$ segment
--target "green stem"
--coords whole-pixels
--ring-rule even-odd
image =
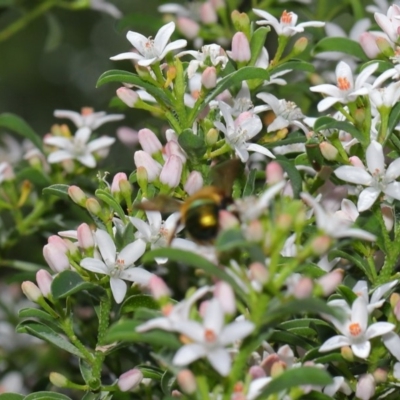
[[[215,158],[230,151],[231,149],[231,148],[226,142],[223,146],[216,150],[205,156],[204,157],[204,158],[209,159]]]
[[[31,22],[43,14],[48,10],[56,5],[56,1],[51,0],[51,1],[44,2],[40,4],[29,12],[11,24],[0,32],[0,42],[6,40],[27,26]]]
[[[387,133],[389,117],[389,113],[390,109],[387,109],[389,108],[383,106],[379,111],[380,111],[381,118],[381,122],[380,129],[378,134],[377,141],[382,144],[387,140]]]

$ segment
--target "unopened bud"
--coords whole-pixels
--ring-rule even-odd
[[[135,130],[128,127],[119,127],[117,130],[117,136],[121,143],[129,147],[132,147],[138,143],[138,132]]]
[[[328,273],[318,279],[318,283],[322,288],[324,296],[328,296],[333,293],[342,282],[344,273],[345,272],[341,269],[335,269],[335,270]]]
[[[191,19],[186,17],[178,17],[176,22],[178,30],[184,35],[187,39],[192,40],[197,38],[200,30],[200,26],[198,23]]]
[[[136,177],[137,175],[137,181],[139,185],[139,187],[146,187],[148,182],[148,176],[146,168],[141,166],[137,168]]]
[[[341,349],[341,354],[344,359],[350,362],[353,362],[354,360],[354,355],[351,348],[348,346],[343,346]]]
[[[50,243],[43,247],[43,255],[50,268],[55,272],[61,272],[64,270],[69,269],[70,264],[67,256],[64,251]]]
[[[203,24],[212,24],[217,23],[218,19],[216,12],[212,5],[209,1],[204,2],[206,3],[201,4],[200,9],[200,19]]]
[[[385,383],[387,380],[388,376],[388,372],[382,368],[378,368],[373,372],[373,376],[376,383]]]
[[[284,361],[279,360],[272,365],[271,372],[271,377],[275,378],[276,377],[282,374],[286,369],[286,363],[282,362]]]
[[[392,207],[390,206],[385,204],[381,204],[381,209],[382,215],[386,229],[389,233],[393,228],[394,224],[394,211]]]
[[[262,224],[260,220],[252,220],[248,225],[246,231],[246,239],[252,242],[259,242],[263,239],[264,235],[264,229]]]
[[[24,281],[23,283],[22,281],[21,287],[22,291],[29,300],[35,303],[37,303],[40,298],[42,297],[42,293],[37,285],[32,282],[28,281]]]
[[[153,182],[159,175],[161,171],[162,167],[159,163],[154,160],[147,152],[138,150],[140,151],[135,151],[134,157],[134,161],[137,168],[139,169],[139,167],[144,167],[147,173],[147,178],[148,182]]]
[[[254,380],[265,377],[266,375],[266,374],[264,370],[261,366],[255,365],[249,368],[249,375],[251,376],[252,380]]]
[[[143,378],[143,374],[142,373],[139,369],[135,368],[130,370],[129,370],[121,375],[120,376],[118,380],[117,384],[119,388],[122,392],[126,392],[133,389],[139,385]]]
[[[354,118],[357,124],[362,125],[365,121],[367,116],[365,108],[361,107],[363,108],[357,108],[354,113]]]
[[[240,13],[239,11],[235,10],[231,13],[231,18],[234,26],[237,31],[245,32],[245,33],[249,32],[250,23],[250,19],[246,13]]]
[[[180,157],[175,155],[171,155],[167,160],[162,169],[159,178],[161,183],[169,187],[170,188],[174,188],[178,186],[180,182],[182,171],[182,161]]]
[[[213,146],[218,140],[219,134],[217,129],[213,128],[212,128],[207,132],[206,137],[206,144],[209,146]]]
[[[133,108],[137,102],[140,98],[136,91],[130,89],[126,87],[120,87],[116,92],[117,95],[120,100],[125,103],[128,107]]]
[[[184,189],[189,195],[192,195],[202,188],[203,184],[203,178],[200,172],[196,171],[192,171],[189,175],[187,181],[185,182]]]
[[[171,292],[167,285],[166,284],[163,279],[153,274],[150,279],[148,285],[148,287],[153,297],[157,300],[158,300],[164,297],[168,297],[171,296]]]
[[[365,169],[365,167],[360,158],[356,156],[351,156],[353,157],[349,157],[349,162],[350,162],[352,166],[361,168]]]
[[[81,223],[77,229],[77,236],[79,247],[80,247],[84,250],[87,250],[93,248],[95,244],[94,240],[93,233],[88,224],[84,223]]]
[[[394,51],[390,43],[386,38],[382,37],[378,37],[376,40],[376,44],[379,49],[381,53],[387,57],[391,57],[394,55]]]
[[[215,87],[217,82],[217,75],[216,68],[212,66],[206,68],[203,72],[201,76],[201,82],[203,86],[207,89],[211,89]]]
[[[312,245],[313,253],[316,255],[321,255],[325,254],[330,247],[332,242],[331,238],[329,236],[323,235],[312,240],[311,247]]]
[[[290,55],[295,56],[301,54],[306,48],[308,44],[308,39],[305,37],[300,37],[295,43],[293,47],[292,54]]]
[[[96,199],[92,198],[88,198],[86,202],[86,209],[92,214],[96,216],[100,216],[102,212],[102,209],[99,203]]]
[[[236,311],[236,305],[234,292],[231,286],[227,283],[223,281],[220,281],[215,284],[214,293],[214,297],[218,299],[221,306],[225,314],[234,314]]]
[[[363,32],[359,37],[359,42],[361,46],[368,58],[373,59],[377,58],[378,56],[381,52],[376,42],[377,38],[376,36],[369,32]]]
[[[165,145],[164,150],[166,156],[169,157],[173,155],[180,157],[182,161],[182,163],[186,163],[186,154],[176,140],[171,140]]]
[[[319,145],[321,153],[324,158],[329,161],[335,161],[338,155],[338,151],[333,145],[328,142],[323,142],[319,144]]]
[[[398,322],[399,320],[400,322],[400,295],[397,293],[393,293],[390,297],[390,304],[391,304],[393,309],[393,313]]]
[[[182,391],[186,394],[191,394],[195,393],[197,389],[197,385],[195,377],[191,371],[187,369],[185,369],[178,372],[177,376],[177,380],[178,384]]]
[[[374,377],[370,374],[365,374],[360,377],[359,378],[356,387],[356,389],[355,396],[361,400],[368,400],[372,398],[374,396],[375,392],[375,382]]]
[[[272,161],[267,164],[266,169],[266,181],[268,185],[273,185],[280,182],[284,179],[284,172],[281,166],[278,162],[274,161]]]
[[[120,186],[120,182],[123,181],[127,181],[127,176],[125,173],[119,172],[121,173],[117,173],[114,177],[111,186],[111,193],[114,194],[118,193],[121,191]]]
[[[302,277],[295,285],[293,289],[293,293],[294,297],[298,299],[302,299],[310,297],[313,289],[313,280],[307,277]]]
[[[222,8],[225,8],[225,0],[210,0],[210,1],[213,6],[215,10],[218,10]]]
[[[55,386],[61,388],[65,388],[69,386],[69,381],[66,377],[59,373],[55,372],[51,372],[49,378],[50,382]]]
[[[268,281],[269,277],[269,273],[267,269],[262,263],[258,262],[252,262],[249,267],[250,275],[251,279],[252,279],[258,282],[263,285],[264,284]]]
[[[242,63],[247,63],[251,58],[251,53],[249,41],[245,34],[242,32],[236,32],[232,39],[232,50],[230,56],[234,61]]]
[[[87,197],[85,194],[78,186],[73,185],[68,188],[68,194],[70,197],[74,202],[75,203],[83,207],[85,207],[85,202],[86,204]]]
[[[147,153],[151,155],[153,155],[153,154],[161,151],[163,146],[162,145],[160,141],[153,131],[149,129],[145,128],[138,131],[138,139],[141,146],[143,150]]]
[[[36,280],[39,288],[43,296],[43,297],[48,298],[51,293],[51,286],[53,279],[53,278],[49,273],[49,272],[43,269],[40,269],[36,274]]]

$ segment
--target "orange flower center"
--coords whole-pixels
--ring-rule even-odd
[[[360,335],[362,331],[360,326],[359,323],[353,323],[349,325],[349,331],[352,336],[356,336]]]
[[[337,85],[340,90],[346,90],[350,89],[350,83],[347,78],[343,77],[338,77],[337,80]]]
[[[292,14],[287,12],[288,11],[284,10],[281,17],[281,23],[284,24],[291,24],[292,20]]]
[[[211,343],[216,341],[216,336],[213,330],[209,329],[206,329],[204,333],[204,336],[206,341]]]
[[[94,111],[94,109],[90,107],[84,107],[82,108],[81,109],[81,114],[82,116],[86,116],[92,114]]]

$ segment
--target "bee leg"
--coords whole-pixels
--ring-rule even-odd
[[[176,223],[173,229],[170,233],[167,239],[167,246],[170,246],[172,241],[174,238],[178,228],[182,221],[182,220],[181,216],[176,222]]]

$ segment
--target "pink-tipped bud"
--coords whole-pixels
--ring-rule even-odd
[[[165,145],[164,150],[166,156],[169,157],[173,155],[180,157],[182,161],[182,163],[186,163],[186,154],[178,143],[178,142],[174,140],[171,140]]]
[[[215,10],[222,9],[220,8],[225,8],[225,0],[210,0],[211,3]]]
[[[386,228],[389,233],[393,228],[394,224],[394,215],[393,208],[390,206],[385,204],[381,204],[381,209],[382,215],[384,222]]]
[[[177,376],[177,380],[178,384],[182,391],[186,394],[193,394],[197,390],[197,386],[195,377],[193,373],[189,370],[185,369],[178,372]]]
[[[78,186],[73,185],[68,188],[68,194],[70,197],[74,202],[75,203],[83,207],[85,206],[85,203],[87,199],[87,197],[85,194]]]
[[[210,1],[208,1],[200,5],[200,19],[202,23],[207,24],[212,24],[217,23],[218,19],[218,17],[214,8]]]
[[[116,93],[119,99],[123,102],[129,107],[133,108],[137,102],[140,98],[136,91],[130,89],[126,87],[119,87],[121,88],[117,89]]]
[[[276,377],[282,374],[287,368],[287,367],[286,363],[280,360],[279,360],[272,365],[271,372],[271,377],[275,378]]]
[[[382,37],[377,37],[376,42],[376,44],[382,54],[388,57],[390,57],[394,55],[394,51],[391,44],[386,38]]]
[[[153,297],[157,300],[158,300],[162,298],[171,296],[171,292],[170,290],[166,284],[163,279],[155,275],[152,275],[149,281],[148,287]]]
[[[272,161],[267,164],[266,169],[266,181],[268,185],[273,185],[280,182],[284,179],[284,172],[282,168],[279,163],[275,161]]]
[[[365,167],[360,158],[356,156],[351,156],[353,157],[349,157],[349,162],[350,162],[352,166],[361,168],[365,169]]]
[[[213,128],[212,128],[207,132],[206,137],[206,141],[207,145],[212,146],[218,141],[219,133],[217,129]]]
[[[172,129],[167,129],[165,132],[166,141],[168,142],[174,140],[172,141],[178,142],[178,136],[174,130]]]
[[[264,238],[265,234],[264,229],[260,220],[252,220],[248,225],[246,231],[246,239],[253,242],[258,242],[262,240]]]
[[[36,278],[37,284],[41,292],[44,297],[48,298],[51,293],[51,286],[53,279],[53,278],[49,273],[49,272],[43,269],[40,269],[36,274]]]
[[[192,40],[197,38],[200,30],[200,26],[198,23],[191,19],[186,17],[178,17],[176,22],[178,30],[184,35],[187,39]]]
[[[292,57],[301,54],[307,47],[308,43],[308,39],[305,37],[301,37],[294,43],[293,48],[291,55]]]
[[[21,287],[22,291],[29,300],[35,303],[42,297],[42,293],[37,285],[36,285],[32,282],[28,281],[24,281],[23,283],[22,281]]]
[[[381,52],[376,42],[377,38],[376,36],[369,32],[365,32],[361,34],[359,38],[359,42],[361,46],[368,58],[373,59],[375,59]]]
[[[313,287],[313,280],[307,277],[302,277],[297,283],[294,287],[293,289],[293,293],[294,297],[298,299],[302,299],[310,297],[312,293]]]
[[[16,177],[15,176],[12,166],[7,162],[3,162],[1,163],[0,164],[0,182],[5,181],[12,180]]]
[[[342,283],[344,272],[342,269],[337,269],[333,271],[332,271],[321,277],[318,280],[319,285],[322,287],[324,296],[328,296],[334,292],[335,292],[336,288]]]
[[[65,254],[69,251],[66,241],[65,241],[59,236],[55,235],[51,235],[48,239],[48,244],[54,245],[54,246]]]
[[[128,127],[119,127],[117,130],[117,136],[121,143],[129,147],[131,147],[135,146],[138,142],[138,132],[135,130]]]
[[[375,392],[375,382],[374,377],[370,374],[365,374],[360,377],[359,378],[356,387],[356,394],[355,392],[356,397],[360,399],[361,400],[368,400],[370,399],[374,396]]]
[[[119,173],[117,173],[114,177],[111,186],[111,193],[113,193],[113,194],[121,192],[120,183],[122,181],[127,181],[128,179],[126,174],[121,172]]]
[[[205,69],[202,74],[201,78],[201,82],[203,86],[207,89],[211,89],[215,87],[217,82],[217,75],[216,68],[212,66],[210,66]]]
[[[121,375],[120,376],[118,380],[117,384],[119,388],[122,392],[126,392],[131,390],[138,386],[141,382],[143,378],[143,374],[142,373],[139,369],[135,368],[130,370],[129,370]]]
[[[327,142],[323,142],[319,144],[319,147],[322,155],[325,159],[329,161],[333,161],[336,160],[339,152],[338,151],[333,145]]]
[[[208,307],[210,303],[210,300],[205,300],[200,303],[198,311],[200,316],[203,318],[204,318]]]
[[[255,365],[249,368],[249,375],[251,376],[252,380],[254,380],[265,377],[266,375],[266,374],[264,370],[261,366]]]
[[[233,315],[236,311],[236,307],[235,296],[232,287],[227,283],[223,281],[220,281],[215,284],[214,293],[214,297],[218,299],[223,310],[225,314]]]
[[[88,224],[84,223],[82,223],[77,229],[77,236],[79,247],[80,247],[85,250],[87,250],[93,248],[95,244],[94,241],[93,233]]]
[[[251,54],[250,45],[248,40],[246,36],[243,32],[236,32],[232,39],[232,49],[230,57],[237,62],[242,62],[247,63],[251,58]]]
[[[239,227],[240,223],[238,219],[235,215],[230,212],[226,210],[220,210],[219,213],[219,224],[220,228],[222,231],[235,228],[235,227]]]
[[[87,210],[91,213],[96,216],[100,216],[102,212],[102,209],[99,203],[96,199],[92,198],[88,198],[85,204]]]
[[[184,186],[184,190],[190,195],[192,195],[202,188],[203,184],[203,178],[200,172],[196,171],[192,171],[189,175],[189,176]]]
[[[326,253],[330,247],[332,242],[332,240],[329,236],[323,235],[319,236],[313,240],[312,241],[311,245],[313,249],[314,254],[317,255],[322,255]]]
[[[151,155],[153,155],[153,154],[161,151],[163,146],[162,145],[160,141],[153,131],[149,130],[151,129],[144,128],[144,129],[139,130],[138,135],[139,142],[143,150]]]
[[[167,160],[162,169],[159,177],[162,184],[166,185],[170,188],[174,188],[178,186],[180,182],[182,171],[182,161],[180,157],[175,155],[171,155]]]
[[[50,243],[43,247],[43,255],[50,268],[55,272],[60,272],[64,270],[69,269],[70,264],[67,256],[64,251],[61,250],[57,247]]]
[[[134,157],[134,161],[137,168],[142,167],[144,167],[147,173],[147,178],[148,182],[153,182],[160,174],[162,167],[159,163],[154,160],[147,152],[139,150],[135,152]]]
[[[252,262],[249,267],[250,275],[251,279],[256,281],[263,285],[264,284],[268,281],[269,277],[269,273],[267,269],[262,263],[258,262]]]
[[[373,376],[376,383],[385,383],[387,380],[388,376],[388,372],[382,368],[378,368],[373,372]]]

